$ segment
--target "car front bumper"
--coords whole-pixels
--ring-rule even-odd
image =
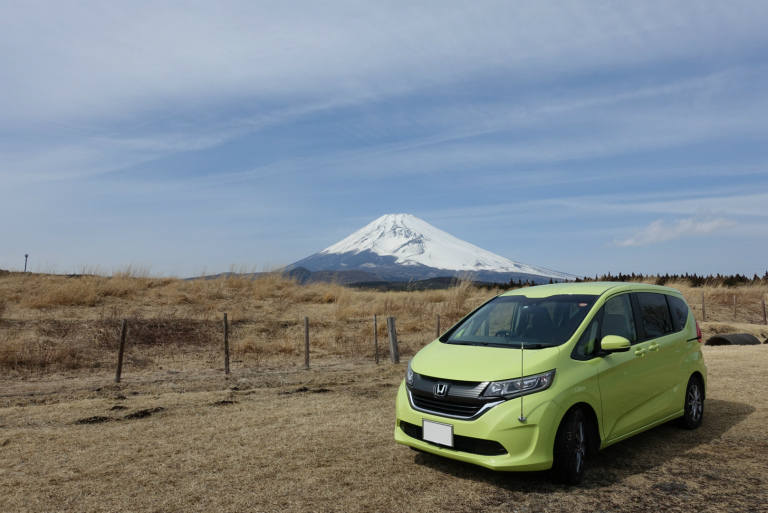
[[[551,398],[548,390],[523,397],[526,421],[519,421],[521,409],[520,398],[509,400],[490,409],[474,420],[460,420],[422,412],[412,409],[404,382],[397,391],[395,441],[422,451],[478,465],[495,470],[522,471],[545,470],[551,468],[553,446],[557,428],[564,412]],[[424,419],[453,426],[454,448],[427,442],[419,438]],[[494,447],[501,449],[497,452]]]

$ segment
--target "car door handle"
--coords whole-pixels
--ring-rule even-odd
[[[660,345],[654,342],[654,343],[651,344],[648,349],[650,351],[658,351],[660,347]]]
[[[643,348],[639,348],[633,353],[637,356],[641,356],[640,357],[644,356],[647,351]]]

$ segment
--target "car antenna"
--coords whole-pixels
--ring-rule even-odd
[[[521,341],[521,374],[519,384],[519,388],[521,395],[523,391],[524,381],[524,342]],[[523,405],[523,401],[524,397],[522,395],[520,396],[521,402],[521,414],[518,420],[522,423],[527,420],[524,414]]]

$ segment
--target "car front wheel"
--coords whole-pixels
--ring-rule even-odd
[[[553,456],[553,463],[551,474],[554,481],[569,485],[575,485],[581,482],[583,476],[587,451],[587,424],[583,412],[579,409],[574,409],[567,412],[558,429],[554,445]]]

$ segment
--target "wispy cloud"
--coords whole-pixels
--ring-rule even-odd
[[[715,232],[735,227],[737,222],[723,217],[713,217],[707,216],[702,218],[693,217],[667,222],[661,219],[655,221],[645,228],[625,239],[614,241],[614,245],[618,247],[628,247],[643,246],[662,243],[672,240],[688,237],[704,236]]]

